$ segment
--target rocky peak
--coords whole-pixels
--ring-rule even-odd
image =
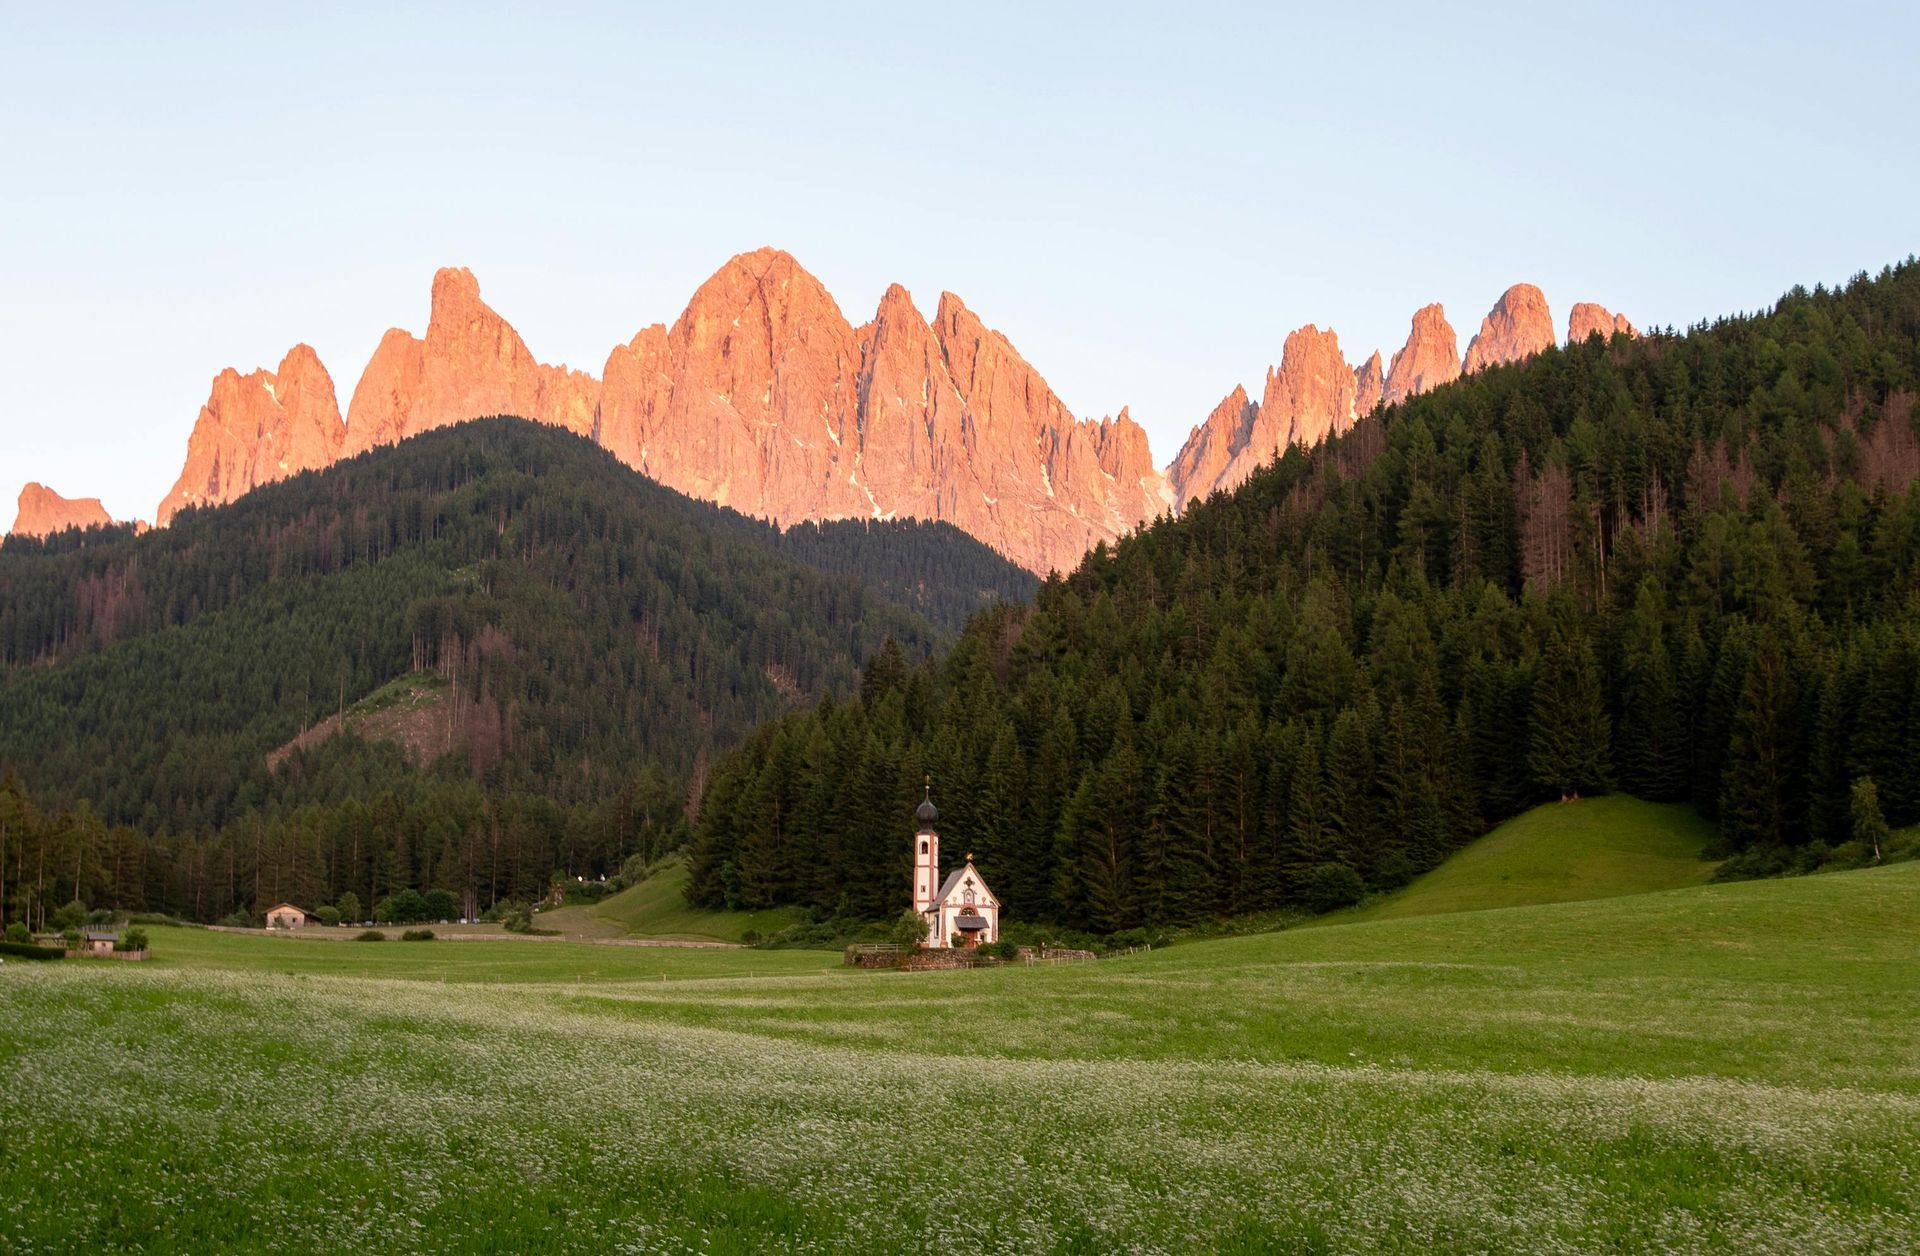
[[[1096,424],[1077,421],[1003,335],[987,328],[956,295],[945,293],[930,324],[903,286],[889,286],[870,321],[854,329],[819,281],[782,250],[762,249],[732,258],[700,287],[670,331],[649,327],[608,356],[594,428],[610,452],[673,488],[786,524],[804,519],[912,517],[947,520],[1035,570],[1069,569],[1096,540],[1111,539],[1165,507],[1166,483],[1153,466],[1144,432],[1126,416]]]
[[[1192,430],[1186,442],[1169,465],[1167,474],[1180,505],[1211,492],[1234,457],[1251,438],[1259,407],[1251,401],[1243,386],[1237,385],[1216,406],[1203,422]]]
[[[189,436],[187,454],[180,476],[158,508],[157,519],[164,526],[181,507],[224,504],[255,487],[307,470],[326,467],[339,457],[346,437],[331,377],[311,347],[301,343],[289,350],[275,371],[257,369],[243,376],[230,367],[217,374]]]
[[[1134,525],[1153,519],[1174,508],[1175,498],[1168,476],[1155,468],[1146,431],[1131,418],[1128,408],[1124,406],[1111,420],[1103,418],[1098,426],[1096,443],[1097,459],[1102,470],[1113,484],[1113,509],[1120,518],[1132,520]]]
[[[515,330],[482,300],[478,281],[466,268],[443,268],[434,275],[429,321],[424,341],[398,328],[388,330],[358,383],[348,410],[346,453],[352,454],[451,423],[496,414],[511,414],[589,434],[594,430],[599,385],[590,375],[537,362]]]
[[[1371,413],[1384,399],[1384,378],[1380,353],[1376,350],[1355,372],[1355,413],[1357,417]]]
[[[1098,422],[1077,420],[1004,334],[988,328],[954,293],[945,292],[938,305],[932,327],[953,389],[963,402],[968,448],[982,499],[976,506],[956,496],[953,521],[1034,571],[1070,570],[1094,543],[1115,538],[1160,511],[1170,500],[1170,490],[1147,454],[1144,437],[1130,418]]]
[[[653,450],[650,443],[658,436],[674,386],[673,367],[666,326],[656,323],[639,330],[628,343],[615,346],[605,361],[595,419],[594,438],[623,462],[643,472],[648,468]]]
[[[433,322],[456,323],[471,320],[483,320],[501,325],[500,317],[481,300],[479,282],[467,267],[443,267],[436,270],[432,281],[429,332],[431,337]]]
[[[1518,361],[1543,351],[1556,343],[1553,322],[1544,296],[1538,287],[1525,283],[1514,285],[1507,290],[1482,322],[1478,333],[1469,345],[1463,367],[1463,373],[1472,373],[1485,367]]]
[[[859,357],[853,330],[823,286],[783,250],[762,249],[734,257],[700,287],[666,337],[671,384],[644,470],[681,491],[783,523],[870,513],[858,486],[834,472],[847,445]]]
[[[1316,445],[1330,434],[1350,429],[1355,416],[1356,380],[1340,349],[1337,333],[1307,324],[1287,336],[1279,370],[1270,372],[1261,405],[1261,423],[1270,425],[1278,450],[1292,444]]]
[[[1612,314],[1604,307],[1594,303],[1580,302],[1572,306],[1569,317],[1567,338],[1569,345],[1583,343],[1589,336],[1598,335],[1604,340],[1617,333],[1632,337],[1637,335],[1636,328],[1622,315]]]
[[[70,528],[84,528],[109,525],[113,522],[98,498],[68,499],[39,482],[27,482],[18,496],[16,517],[8,534],[43,538]]]
[[[986,495],[973,469],[964,400],[953,385],[939,341],[905,288],[896,283],[888,287],[862,340],[862,360],[856,385],[860,483],[888,513],[902,517],[952,518]]]
[[[1394,353],[1386,380],[1384,398],[1389,405],[1457,378],[1460,373],[1460,355],[1454,330],[1447,319],[1442,304],[1434,303],[1421,308],[1412,317],[1408,339],[1402,349]]]
[[[1336,333],[1308,324],[1287,335],[1280,365],[1268,369],[1262,399],[1256,407],[1248,404],[1243,389],[1233,391],[1195,431],[1169,468],[1172,489],[1180,504],[1238,485],[1291,444],[1315,445],[1332,433],[1348,431],[1354,420],[1360,377],[1345,361]]]

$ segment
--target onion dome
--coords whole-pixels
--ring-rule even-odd
[[[931,801],[929,784],[926,797],[916,810],[915,815],[920,827],[923,831],[930,830],[937,820],[939,814],[936,806]]]

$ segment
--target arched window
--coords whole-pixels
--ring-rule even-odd
[[[975,893],[970,884],[964,891],[963,899],[966,906],[973,906],[975,903]]]
[[[923,855],[927,854],[929,849],[929,845],[927,841],[923,839],[920,844],[920,853]]]

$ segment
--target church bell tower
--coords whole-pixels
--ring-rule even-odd
[[[916,833],[914,839],[914,867],[913,904],[914,910],[924,914],[932,909],[939,886],[939,838],[935,828],[939,812],[930,799],[930,777],[926,785],[926,797],[916,810]]]

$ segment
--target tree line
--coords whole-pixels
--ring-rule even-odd
[[[155,912],[189,920],[257,925],[267,907],[288,900],[310,911],[332,905],[349,922],[374,914],[397,921],[476,917],[505,905],[524,907],[547,896],[554,879],[601,878],[646,866],[687,843],[683,782],[652,766],[597,802],[563,805],[542,794],[490,788],[461,773],[414,773],[393,748],[346,738],[301,755],[284,770],[295,776],[325,774],[355,782],[343,796],[294,802],[298,783],[211,833],[148,833],[128,824],[111,824],[86,801],[55,807],[36,800],[15,773],[0,777],[0,926],[15,920],[45,931],[69,904],[125,912]]]

